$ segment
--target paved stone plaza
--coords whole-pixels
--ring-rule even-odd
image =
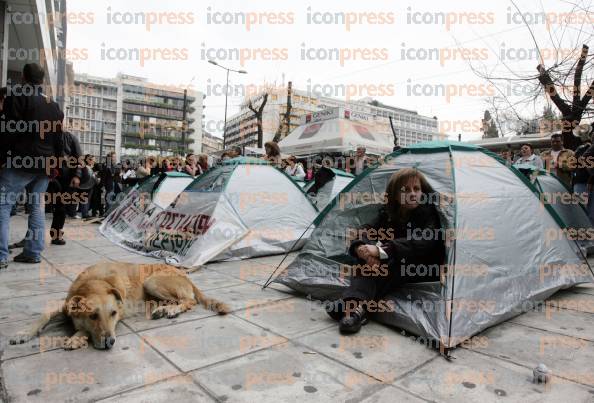
[[[227,302],[234,310],[229,316],[218,316],[200,307],[175,319],[150,320],[141,315],[119,322],[117,342],[111,351],[100,351],[92,348],[65,352],[55,341],[73,332],[66,323],[51,323],[40,338],[18,346],[8,345],[8,337],[27,326],[51,304],[59,304],[75,276],[87,266],[103,260],[138,263],[156,262],[113,245],[98,234],[97,225],[71,220],[66,224],[68,244],[64,246],[48,246],[43,254],[43,263],[36,265],[10,264],[9,269],[0,273],[0,402],[63,402],[86,401],[139,402],[305,402],[409,402],[433,401],[446,402],[594,402],[594,284],[581,285],[557,294],[551,300],[567,302],[568,309],[527,313],[492,328],[475,338],[477,342],[453,350],[454,360],[448,362],[435,351],[391,328],[371,322],[356,336],[342,337],[320,306],[276,284],[262,292],[261,286],[282,256],[212,264],[191,274],[192,280],[208,295]],[[532,370],[539,362],[546,363],[555,376],[549,385],[532,384]],[[25,216],[13,218],[11,231],[13,243],[23,238],[26,226]]]

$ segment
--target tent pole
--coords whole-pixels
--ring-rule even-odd
[[[262,287],[262,290],[268,287],[268,286],[271,282],[271,279],[281,266],[282,264],[286,259],[289,253],[290,253],[294,250],[293,249],[303,237],[307,232],[312,225],[314,223],[312,222],[290,248],[276,268],[271,274],[265,283]]]

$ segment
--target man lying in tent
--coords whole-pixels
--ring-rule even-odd
[[[341,333],[356,333],[368,320],[368,313],[385,310],[391,305],[384,298],[396,288],[408,283],[439,281],[439,270],[425,270],[429,267],[438,267],[445,262],[445,248],[442,229],[436,208],[430,203],[432,191],[425,177],[414,168],[404,168],[393,174],[388,183],[386,191],[388,201],[380,213],[378,220],[370,226],[358,229],[359,238],[350,243],[349,253],[358,260],[358,265],[352,266],[350,286],[344,291],[342,300],[328,308],[328,314],[334,319],[339,321],[339,329]]]

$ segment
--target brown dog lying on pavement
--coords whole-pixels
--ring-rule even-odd
[[[172,318],[191,309],[198,303],[211,310],[220,314],[225,314],[229,312],[228,306],[221,302],[205,297],[182,270],[165,264],[139,264],[102,262],[88,268],[78,276],[71,286],[62,309],[51,312],[44,312],[41,318],[27,330],[19,333],[10,340],[10,344],[24,343],[37,336],[51,319],[62,314],[72,319],[76,333],[66,341],[64,348],[69,349],[77,349],[92,343],[96,349],[111,349],[115,343],[116,338],[115,329],[118,321],[141,310],[151,315],[153,320],[165,316]]]

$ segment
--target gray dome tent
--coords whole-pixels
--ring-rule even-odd
[[[505,165],[504,161],[482,148],[456,142],[429,142],[405,148],[386,157],[385,163],[368,169],[341,192],[316,219],[316,227],[300,254],[274,281],[321,300],[336,300],[349,282],[349,278],[341,274],[341,264],[352,264],[353,260],[347,253],[346,229],[359,227],[375,219],[380,209],[387,183],[392,174],[402,168],[415,167],[426,177],[433,190],[440,195],[437,207],[444,229],[457,235],[446,242],[446,261],[439,269],[441,281],[405,285],[388,296],[395,304],[395,311],[374,314],[378,321],[399,327],[417,335],[439,341],[444,348],[452,348],[481,331],[531,308],[557,291],[579,283],[592,281],[592,272],[579,247],[562,234],[566,224],[550,205],[540,203],[538,190],[518,171]],[[582,270],[563,270],[568,267],[574,267]],[[558,236],[550,237],[552,228]]]

